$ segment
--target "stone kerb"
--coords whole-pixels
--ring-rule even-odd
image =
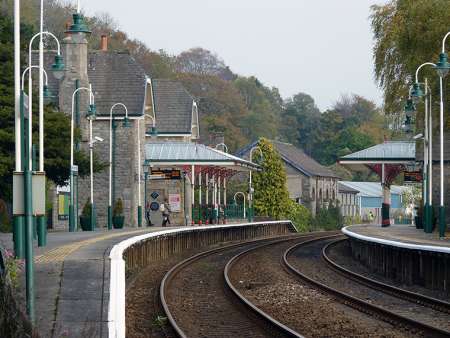
[[[155,232],[133,237],[116,244],[112,249],[109,256],[111,262],[110,267],[110,296],[108,310],[108,329],[110,338],[124,338],[126,333],[125,310],[125,301],[126,283],[125,274],[126,264],[124,256],[130,248],[150,240],[160,238],[167,238],[178,234],[199,233],[207,231],[217,232],[226,229],[233,230],[239,230],[239,228],[251,228],[268,226],[276,228],[284,225],[284,230],[277,228],[278,234],[292,232],[296,232],[295,228],[288,219],[283,221],[272,221],[236,224],[227,225],[193,226]],[[245,234],[250,235],[254,238],[263,237],[270,234],[266,232],[251,231]],[[214,236],[215,240],[214,243],[218,243],[222,237],[220,236]],[[234,238],[234,240],[242,240],[247,238]],[[211,240],[208,244],[214,244]]]

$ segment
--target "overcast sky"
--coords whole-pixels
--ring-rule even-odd
[[[163,49],[173,54],[199,46],[217,53],[234,72],[247,76],[254,75],[268,86],[278,87],[285,98],[299,92],[305,92],[311,95],[322,110],[328,108],[344,93],[355,93],[381,103],[381,93],[374,82],[372,54],[373,42],[369,18],[371,5],[388,2],[384,0],[196,0],[81,0],[81,7],[89,14],[108,12],[130,37],[142,40],[153,50]]]

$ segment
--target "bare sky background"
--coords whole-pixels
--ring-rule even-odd
[[[193,47],[202,47],[217,53],[234,72],[247,76],[254,75],[267,85],[278,87],[285,98],[299,92],[305,92],[312,96],[321,110],[328,108],[343,94],[356,93],[381,104],[381,93],[374,82],[372,54],[373,41],[369,18],[371,5],[384,3],[388,0],[189,0],[99,0],[91,1],[81,0],[81,6],[89,15],[107,11],[130,37],[142,40],[153,50],[163,49],[173,55]]]

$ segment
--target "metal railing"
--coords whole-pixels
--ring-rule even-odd
[[[220,224],[225,223],[229,220],[249,220],[253,219],[254,213],[253,208],[245,208],[245,212],[242,204],[230,204],[226,205],[219,205],[218,208],[214,208],[214,205],[210,205],[194,206],[192,209],[192,220],[194,224]]]

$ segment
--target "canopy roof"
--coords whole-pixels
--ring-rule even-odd
[[[186,142],[150,142],[145,145],[145,160],[144,165],[161,166],[183,166],[190,165],[213,166],[224,167],[238,171],[260,170],[260,166],[256,164],[238,157],[207,146],[206,145]]]
[[[344,164],[375,164],[379,163],[398,164],[406,164],[410,162],[415,162],[415,141],[387,141],[385,142],[354,153],[343,156],[339,159],[339,163]]]
[[[381,183],[377,182],[362,182],[344,181],[340,181],[339,184],[341,185],[358,191],[358,196],[369,197],[383,197],[383,192]],[[405,186],[400,186],[392,185],[390,188],[392,194],[396,194],[401,195],[405,191],[412,188]]]

